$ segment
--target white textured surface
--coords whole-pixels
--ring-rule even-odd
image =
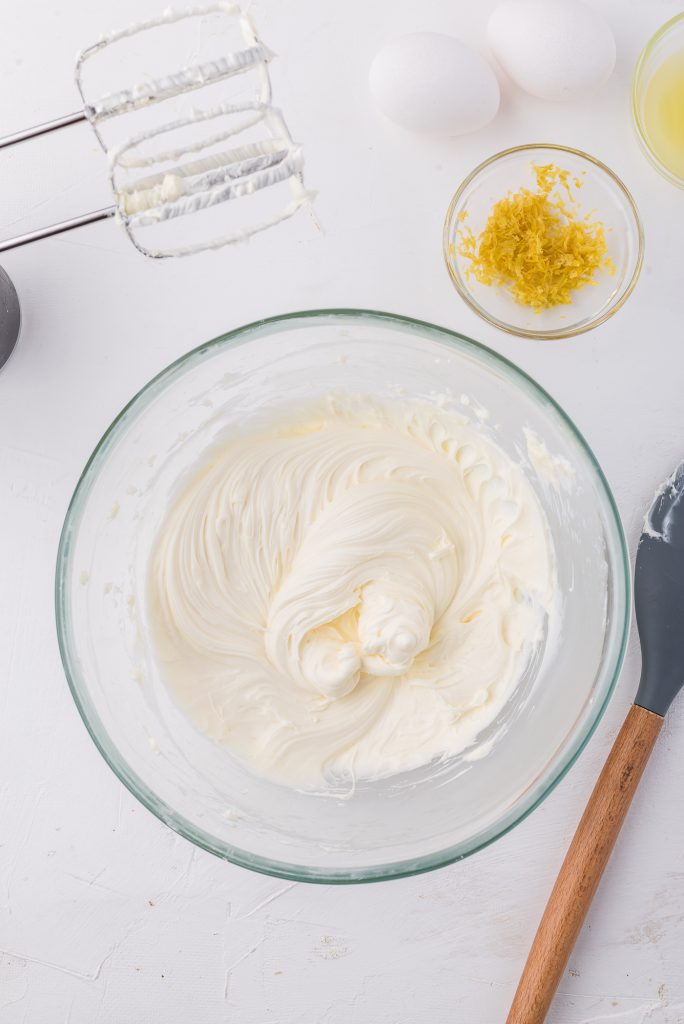
[[[593,101],[560,108],[505,90],[502,114],[478,135],[439,144],[402,135],[376,118],[367,104],[366,68],[377,47],[393,32],[424,30],[460,33],[471,44],[481,43],[491,3],[449,0],[351,2],[255,0],[251,10],[268,43],[283,56],[273,66],[274,84],[295,136],[305,143],[308,181],[320,190],[318,213],[328,231],[320,237],[303,217],[244,248],[182,262],[146,263],[110,222],[6,255],[4,263],[18,287],[24,310],[23,341],[0,378],[0,945],[0,1019],[3,1024],[121,1024],[126,1021],[363,1024],[497,1024],[503,1019],[533,931],[575,823],[636,686],[638,667],[634,636],[620,686],[603,723],[577,766],[544,805],[510,835],[466,862],[417,879],[349,889],[288,884],[249,874],[193,849],[141,808],[103,764],[76,714],[59,665],[52,611],[53,564],[61,521],[82,464],[115,412],[155,371],[191,346],[226,329],[284,310],[337,304],[384,308],[440,322],[484,340],[529,369],[565,406],[593,445],[614,487],[633,550],[647,501],[684,452],[681,238],[684,232],[684,196],[660,179],[638,151],[629,120],[628,78],[638,51],[652,30],[683,7],[681,0],[592,0],[609,18],[619,43],[617,73]],[[440,259],[441,220],[453,189],[477,161],[505,145],[540,139],[574,144],[607,160],[633,189],[645,222],[648,256],[638,289],[623,311],[601,329],[571,342],[536,344],[507,338],[481,324],[454,295]],[[621,1024],[677,1024],[684,1021],[684,703],[673,710],[551,1013],[554,1024],[615,1021]],[[37,7],[7,0],[0,37],[0,127],[7,132],[75,108],[70,66],[77,50],[107,29],[158,11],[155,0],[80,1]],[[107,200],[102,156],[85,125],[1,154],[0,223],[7,234],[94,208]]]

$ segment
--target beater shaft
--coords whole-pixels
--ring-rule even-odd
[[[0,149],[10,146],[23,141],[44,135],[72,124],[87,120],[83,109],[73,113],[11,134],[0,138]]]
[[[112,217],[116,214],[116,206],[112,205],[83,215],[66,220],[29,232],[0,241],[0,253],[41,239],[62,233],[94,222]]]

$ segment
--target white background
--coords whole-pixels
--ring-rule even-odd
[[[565,407],[593,446],[614,488],[633,552],[643,511],[659,482],[684,455],[682,240],[684,236],[684,195],[661,179],[640,154],[630,122],[629,81],[637,55],[653,30],[683,7],[680,0],[592,0],[611,22],[619,45],[616,73],[592,100],[563,108],[531,99],[506,86],[502,110],[492,126],[469,138],[437,143],[401,134],[375,116],[367,99],[366,70],[376,48],[393,33],[425,29],[453,33],[482,48],[490,0],[254,0],[251,10],[266,42],[281,55],[272,67],[276,96],[306,152],[308,183],[319,190],[318,212],[326,234],[316,234],[305,216],[240,248],[184,261],[148,262],[136,253],[112,221],[7,254],[3,263],[18,287],[25,319],[20,345],[0,377],[0,964],[1,1024],[237,1023],[242,1024],[498,1024],[502,1022],[544,902],[591,786],[636,688],[639,668],[635,630],[619,690],[581,761],[543,806],[511,834],[466,862],[415,879],[349,888],[289,884],[248,873],[193,848],[146,812],[110,773],[89,739],[69,696],[56,649],[52,594],[55,551],[66,505],[91,448],[122,404],[165,364],[203,340],[257,318],[291,310],[328,306],[371,307],[422,317],[481,339],[529,370]],[[553,141],[583,148],[609,163],[633,190],[646,226],[646,263],[636,291],[623,310],[602,328],[573,341],[537,343],[509,338],[480,322],[453,292],[441,258],[441,222],[451,195],[466,171],[499,148],[529,141]],[[681,700],[668,722],[554,1005],[551,1021],[674,1024],[684,1019],[684,707]],[[67,0],[52,4],[3,0],[0,39],[0,133],[8,132],[76,109],[72,70],[75,53],[103,31],[158,12],[163,0]],[[7,235],[106,204],[105,161],[86,125],[0,154],[0,224]]]

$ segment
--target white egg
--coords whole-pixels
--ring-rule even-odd
[[[377,53],[370,68],[369,79],[371,94],[382,112],[399,125],[413,131],[444,136],[460,135],[481,128],[494,118],[499,106],[500,96],[498,81],[486,59],[454,37],[433,33],[417,33],[399,37],[389,42]]]
[[[613,33],[604,18],[596,11],[579,0],[504,0],[493,12],[489,20],[488,35],[490,46],[497,59],[510,78],[525,91],[542,99],[565,100],[595,90],[609,78],[614,68],[616,53]]]

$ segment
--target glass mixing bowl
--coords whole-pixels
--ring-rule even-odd
[[[529,144],[497,153],[475,168],[461,184],[451,201],[443,228],[443,254],[452,283],[466,303],[486,321],[509,333],[525,337],[550,340],[576,336],[603,323],[622,307],[636,285],[643,261],[644,235],[636,204],[623,182],[602,162],[578,150],[553,144]],[[613,274],[604,269],[595,274],[593,284],[576,291],[570,304],[557,306],[537,312],[516,302],[504,288],[480,283],[469,272],[469,262],[458,250],[459,234],[465,224],[477,237],[481,233],[496,202],[510,193],[525,188],[536,192],[535,165],[553,164],[572,173],[572,178],[582,182],[574,194],[582,212],[591,213],[594,219],[603,223],[609,256],[615,268]]]
[[[504,358],[463,336],[428,324],[383,313],[335,309],[288,315],[246,326],[200,346],[160,373],[121,412],[88,460],[67,513],[57,558],[56,603],[59,642],[69,685],[87,728],[106,761],[135,796],[165,823],[199,846],[234,863],[282,877],[319,882],[360,882],[412,874],[455,861],[485,846],[514,826],[550,792],[586,744],[610,697],[623,657],[628,629],[630,593],[627,551],[616,507],[599,465],[573,423],[536,383]],[[226,750],[196,731],[173,704],[150,659],[144,624],[145,582],[150,546],[178,483],[218,435],[264,412],[333,391],[395,398],[400,395],[453,404],[524,468],[547,515],[555,549],[562,604],[556,641],[546,641],[498,718],[480,734],[477,748],[440,764],[381,781],[359,782],[351,794],[303,793],[253,775]],[[569,460],[575,475],[560,488],[527,458],[525,429],[533,431],[555,458]]]

